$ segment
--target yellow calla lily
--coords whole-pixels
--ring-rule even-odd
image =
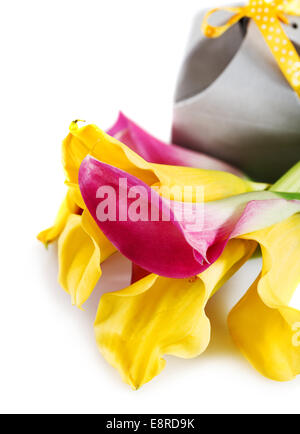
[[[203,187],[203,200],[206,202],[217,200],[240,194],[256,191],[264,191],[268,186],[268,184],[258,183],[252,182],[248,180],[240,178],[235,175],[225,172],[186,167],[182,167],[152,164],[152,169],[159,180],[154,186],[159,188],[163,197],[165,186],[171,194],[168,198],[172,200],[181,200],[181,194],[180,189],[178,195],[176,195],[176,189],[188,186],[192,188],[193,196],[191,201],[196,202],[195,192],[197,187]]]
[[[149,163],[129,148],[94,125],[88,125],[80,128],[77,121],[71,123],[69,133],[62,145],[63,162],[66,178],[66,183],[69,188],[67,195],[60,209],[54,226],[40,233],[37,238],[44,243],[49,243],[55,240],[61,233],[66,223],[68,216],[73,213],[77,214],[80,210],[86,208],[78,186],[78,172],[83,159],[89,154],[103,162],[119,168],[137,177],[149,185],[161,188],[162,196],[164,192],[163,187],[171,189],[175,186],[182,189],[186,186],[193,187],[203,187],[204,201],[210,201],[224,198],[238,194],[267,189],[268,184],[255,183],[226,172],[185,167],[171,166]],[[178,191],[168,196],[169,199],[178,199],[177,195],[182,196]]]
[[[63,164],[67,181],[76,184],[78,183],[78,174],[80,166],[83,160],[87,155],[91,155],[105,163],[113,165],[129,173],[131,173],[148,183],[152,184],[157,181],[155,174],[151,173],[150,166],[144,159],[113,137],[107,134],[95,125],[87,125],[80,128],[77,122],[72,122],[69,129],[69,134],[63,142],[62,152],[63,154]]]
[[[288,306],[295,291],[300,289],[300,268],[299,264],[300,250],[300,215],[298,214],[270,228],[247,235],[242,238],[257,240],[262,247],[263,261],[263,268],[261,274],[244,297],[235,307],[229,315],[229,328],[234,341],[248,360],[253,364],[255,368],[265,376],[274,380],[281,381],[291,380],[300,373],[300,311]]]
[[[53,227],[43,232],[38,236],[39,240],[49,243],[61,235],[59,242],[59,261],[60,265],[59,280],[61,285],[72,297],[72,302],[80,307],[88,298],[101,275],[100,263],[96,259],[101,257],[101,263],[116,250],[103,234],[88,212],[82,198],[78,184],[78,174],[80,165],[87,154],[91,154],[102,161],[116,166],[138,177],[150,185],[161,188],[162,196],[164,192],[163,187],[168,187],[172,192],[172,187],[177,187],[169,197],[171,199],[177,199],[176,194],[181,195],[180,190],[187,185],[191,187],[203,186],[204,197],[200,199],[207,201],[213,200],[251,191],[265,189],[267,185],[253,183],[230,173],[208,170],[153,164],[146,161],[124,144],[104,132],[94,125],[79,127],[78,122],[71,122],[69,134],[63,142],[62,148],[64,169],[69,190]],[[81,214],[83,209],[82,217],[75,218],[72,214]],[[78,269],[79,260],[81,265]],[[191,200],[195,200],[194,195]]]
[[[300,216],[297,214],[272,227],[243,236],[238,236],[244,231],[236,229],[221,255],[216,254],[216,261],[197,277],[177,279],[150,274],[123,290],[103,295],[100,301],[95,324],[96,339],[99,349],[110,364],[120,371],[123,379],[135,389],[149,381],[161,371],[165,365],[164,354],[187,358],[196,357],[206,349],[210,338],[210,325],[205,313],[206,302],[219,288],[254,252],[258,242],[262,247],[264,262],[262,273],[247,294],[230,314],[229,324],[234,340],[252,363],[266,376],[279,380],[291,379],[300,372],[299,328],[300,312],[289,307],[289,302],[300,281],[300,272],[296,262],[300,248]],[[53,227],[41,233],[38,238],[47,245],[59,237],[59,282],[71,296],[73,303],[80,307],[88,299],[101,275],[101,263],[117,250],[102,232],[93,217],[94,207],[87,207],[78,184],[79,169],[88,154],[97,161],[103,175],[105,163],[114,170],[114,181],[117,172],[123,174],[122,170],[151,187],[157,187],[161,196],[180,201],[186,186],[193,188],[189,201],[199,201],[193,187],[203,187],[202,201],[209,202],[266,189],[269,185],[255,183],[231,173],[187,167],[163,165],[146,161],[129,147],[104,132],[94,125],[89,125],[79,128],[78,122],[72,122],[69,134],[63,143],[63,163],[68,191]],[[290,184],[295,185],[294,179],[288,174],[273,187],[273,191],[284,192],[272,195],[263,193],[269,202],[283,205],[286,197],[293,213],[298,211],[293,205],[298,196],[287,195]],[[190,264],[190,259],[185,253],[190,251],[180,247],[176,251],[184,255],[175,266],[177,271],[185,260]],[[255,207],[249,207],[245,215],[255,217]],[[261,226],[255,218],[251,230]],[[196,239],[198,250],[202,251],[201,239]],[[275,212],[271,205],[265,213]],[[246,222],[241,218],[240,227]],[[192,272],[199,273],[198,267]]]
[[[261,246],[263,257],[263,267],[260,275],[240,302],[234,307],[228,318],[229,328],[234,341],[245,356],[257,370],[267,377],[279,381],[288,381],[300,374],[300,311],[289,306],[294,293],[300,290],[300,269],[299,265],[300,247],[300,214],[297,214],[271,227],[245,235],[241,238],[256,240]],[[269,189],[273,191],[300,192],[300,161],[276,183]]]
[[[170,279],[151,274],[140,280],[124,290],[103,295],[100,302],[95,323],[95,331],[97,343],[101,352],[108,362],[119,371],[124,381],[136,389],[143,385],[161,372],[165,365],[165,361],[162,356],[166,354],[184,358],[191,358],[200,355],[206,348],[210,339],[210,324],[205,312],[206,303],[211,296],[252,254],[257,246],[255,242],[240,240],[231,240],[220,258],[207,270],[197,277],[190,279]]]
[[[115,247],[111,244],[98,228],[87,210],[85,210],[82,215],[70,215],[64,230],[60,236],[58,245],[59,267],[59,282],[65,291],[71,295],[72,303],[80,307],[89,297],[102,274],[100,264],[103,262],[116,251]]]
[[[128,147],[103,131],[94,125],[88,125],[80,128],[76,122],[73,122],[70,127],[70,132],[63,144],[63,159],[67,182],[75,185],[78,184],[78,175],[80,164],[87,155],[90,155],[102,162],[118,168],[138,178],[150,186],[156,186],[162,188],[162,196],[163,194],[163,187],[169,187],[169,189],[175,186],[180,189],[186,186],[193,187],[203,187],[204,201],[210,201],[225,198],[233,195],[262,190],[266,189],[268,185],[264,184],[255,183],[232,174],[225,172],[187,167],[182,167],[172,166],[150,163],[146,161]],[[178,199],[175,194],[167,197],[171,199]]]
[[[63,230],[65,226],[70,215],[74,214],[78,214],[80,210],[79,208],[73,199],[73,194],[71,190],[69,190],[59,209],[56,219],[53,226],[41,232],[38,236],[38,240],[45,244],[46,248],[50,242],[51,243],[57,239]]]

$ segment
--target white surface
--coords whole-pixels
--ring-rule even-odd
[[[151,0],[67,1],[18,0],[2,3],[0,32],[1,40],[1,172],[1,293],[0,316],[1,343],[0,374],[0,412],[156,413],[279,412],[299,412],[299,379],[287,384],[275,383],[260,376],[242,357],[230,341],[225,324],[227,312],[254,280],[259,270],[259,260],[252,261],[230,281],[211,302],[208,310],[213,326],[212,344],[203,356],[191,361],[169,358],[167,366],[161,375],[137,392],[132,392],[98,353],[93,336],[93,322],[99,297],[99,287],[83,312],[71,306],[69,298],[56,284],[57,264],[54,245],[47,252],[35,239],[37,232],[51,224],[64,192],[63,175],[60,164],[60,142],[66,134],[70,121],[79,118],[95,122],[105,129],[113,123],[120,109],[150,131],[166,140],[170,132],[172,100],[176,78],[193,15],[204,4],[213,6],[214,2],[204,1]],[[122,285],[121,276],[108,271],[116,269],[112,259],[103,267],[107,277],[100,284],[108,289]],[[119,258],[118,270],[129,268],[127,261]]]

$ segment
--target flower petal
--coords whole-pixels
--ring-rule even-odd
[[[79,128],[78,123],[72,123],[70,127],[70,133],[63,143],[63,159],[67,180],[70,183],[77,184],[79,168],[81,163],[86,156],[90,155],[102,162],[106,163],[125,171],[130,174],[137,177],[150,186],[156,185],[162,187],[170,187],[174,186],[181,187],[188,185],[192,187],[201,185],[204,189],[205,201],[215,200],[247,192],[263,190],[267,187],[267,184],[254,183],[245,179],[242,179],[232,174],[215,170],[209,170],[186,167],[182,167],[154,164],[145,160],[126,145],[105,133],[94,125],[89,125]],[[169,153],[170,160],[172,161],[172,155],[171,146],[166,146],[170,148]]]
[[[165,365],[165,361],[162,356],[166,354],[184,358],[191,358],[200,355],[206,348],[210,339],[210,323],[205,314],[205,307],[210,295],[233,274],[251,255],[255,251],[256,243],[239,240],[232,240],[227,246],[223,254],[211,268],[195,278],[182,280],[165,278],[152,274],[143,278],[124,290],[112,293],[104,294],[101,298],[95,323],[95,331],[97,343],[101,352],[108,362],[119,371],[124,381],[136,389],[143,385],[161,372]]]
[[[263,256],[263,266],[262,273],[243,298],[235,307],[229,315],[229,326],[232,337],[239,348],[256,369],[269,378],[279,381],[287,381],[300,374],[300,311],[288,306],[295,291],[300,289],[300,269],[299,265],[300,251],[300,215],[298,214],[283,222],[265,230],[249,234],[243,238],[256,240],[261,244]]]
[[[156,208],[159,215],[171,213],[171,221],[151,221],[147,212],[146,221],[133,221],[128,217],[134,199],[127,199],[127,190],[123,199],[117,187],[120,178],[126,179],[128,188],[143,186],[150,195],[150,188],[135,177],[92,158],[87,157],[82,164],[79,177],[81,193],[86,205],[95,221],[103,232],[119,251],[142,268],[160,275],[164,275],[168,277],[184,277],[198,274],[202,270],[198,260],[194,258],[193,248],[187,243],[182,229],[172,214],[169,205],[153,191],[158,196]],[[116,201],[112,196],[112,212],[117,206],[118,216],[123,211],[125,215],[124,220],[112,221],[108,220],[100,223],[97,217],[99,202],[96,198],[98,190],[102,185],[105,189],[114,188]],[[144,202],[148,207],[148,194]],[[176,276],[172,276],[175,268]],[[176,251],[176,260],[173,256]]]
[[[287,200],[285,195],[273,192],[262,192],[248,193],[213,202],[188,203],[167,201],[159,196],[159,194],[137,178],[123,171],[87,156],[80,167],[79,183],[82,196],[88,209],[100,228],[118,250],[135,263],[146,270],[166,277],[183,278],[199,274],[205,270],[219,257],[230,238],[272,225],[300,211],[300,200]],[[113,193],[105,200],[113,214],[109,216],[99,216],[98,211],[103,204],[98,198],[98,193],[103,187]],[[132,190],[139,191],[139,205],[143,215],[132,218],[131,210],[137,199],[127,197]]]
[[[95,223],[86,210],[82,216],[76,215],[70,215],[65,228],[59,239],[58,247],[59,263],[59,282],[65,291],[71,295],[72,303],[80,307],[89,297],[102,274],[100,264],[116,250],[101,232],[98,227],[94,228]]]
[[[70,127],[70,133],[63,142],[62,150],[63,158],[63,164],[66,176],[66,182],[69,187],[69,191],[59,211],[56,222],[53,227],[42,232],[38,235],[38,239],[46,244],[56,239],[64,228],[68,216],[73,213],[79,213],[79,209],[84,207],[78,187],[78,174],[80,165],[84,158],[89,154],[102,161],[120,168],[141,179],[149,185],[166,186],[172,188],[173,185],[184,187],[188,181],[188,186],[204,186],[204,201],[215,200],[241,193],[265,189],[268,185],[255,183],[224,172],[187,168],[181,168],[179,173],[178,167],[150,164],[127,146],[105,133],[94,125],[89,125],[79,128],[78,122],[73,122]],[[137,143],[130,144],[134,150],[142,149],[141,154],[158,152],[158,141],[145,133],[125,117],[121,116],[115,128],[115,134],[119,135],[123,122],[125,122],[133,137],[137,137]],[[164,158],[161,160],[153,157],[154,161],[174,162],[174,147],[167,145],[162,145]],[[190,159],[178,162],[178,164],[190,164]],[[141,144],[141,136],[143,136],[143,143]],[[179,148],[180,152],[187,152]]]
[[[97,244],[100,249],[101,259],[101,264],[107,259],[114,253],[117,251],[116,249],[99,228],[98,226],[87,209],[84,209],[82,216],[82,227],[92,240]]]
[[[196,190],[202,188],[203,198],[205,202],[226,198],[231,196],[254,191],[264,191],[268,186],[267,184],[255,183],[237,177],[229,173],[218,171],[198,169],[186,167],[182,167],[152,164],[152,168],[159,181],[152,186],[160,189],[163,196],[164,189],[167,188],[170,200],[180,200],[184,190],[187,186],[193,190],[191,201],[196,202],[195,194]]]
[[[150,274],[148,271],[138,266],[137,264],[133,263],[132,262],[131,280],[131,284],[132,284],[140,280]]]
[[[79,213],[80,209],[73,200],[72,195],[69,190],[58,212],[54,225],[50,228],[43,231],[37,236],[38,240],[44,243],[46,246],[56,240],[59,236],[63,230],[70,215]]]
[[[79,128],[78,123],[73,122],[70,126],[70,132],[63,144],[63,163],[67,181],[74,184],[78,184],[78,174],[80,165],[85,157],[89,154],[102,161],[120,168],[136,176],[138,176],[146,182],[151,184],[157,182],[157,178],[151,169],[151,165],[144,160],[130,149],[94,125],[89,125]]]
[[[152,136],[128,118],[121,112],[117,121],[113,127],[108,132],[108,134],[118,139],[147,161],[153,163],[178,166],[193,167],[210,170],[223,171],[242,177],[244,176],[241,171],[226,163],[212,157],[174,145],[167,144],[159,140]]]

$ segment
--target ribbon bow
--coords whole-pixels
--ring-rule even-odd
[[[300,16],[300,0],[250,0],[248,5],[241,7],[234,7],[216,8],[208,12],[205,17],[202,24],[202,30],[205,35],[210,38],[215,38],[219,37],[233,25],[245,17],[253,19],[260,30],[277,63],[290,85],[300,97],[300,58],[293,44],[289,39],[284,30],[281,23],[289,24],[289,21],[285,14],[296,15]],[[226,10],[234,14],[225,25],[216,27],[208,24],[208,19],[211,15],[220,10]]]

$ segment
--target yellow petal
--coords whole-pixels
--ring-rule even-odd
[[[115,247],[108,239],[99,228],[97,224],[87,209],[84,209],[82,216],[82,226],[84,230],[89,236],[98,246],[100,248],[101,258],[101,264],[107,259],[114,253],[118,250]]]
[[[70,189],[67,193],[65,198],[58,212],[54,225],[50,228],[41,232],[37,237],[39,241],[43,242],[46,246],[57,239],[63,230],[70,215],[79,213],[80,209],[74,201]]]
[[[201,200],[209,201],[223,198],[252,191],[264,190],[268,184],[258,184],[238,177],[229,173],[217,171],[200,169],[187,167],[181,167],[153,164],[146,161],[125,145],[107,134],[94,125],[89,125],[79,128],[78,123],[72,123],[70,127],[70,133],[63,143],[63,158],[67,181],[74,184],[78,183],[78,173],[80,165],[85,156],[89,154],[95,158],[103,162],[119,168],[137,177],[146,183],[151,186],[166,187],[171,188],[175,186],[182,189],[186,186],[193,187],[202,187],[204,195]],[[181,198],[182,192],[175,192],[168,196],[168,198],[177,200]],[[164,196],[164,190],[160,193]],[[192,199],[195,200],[194,194]]]
[[[100,264],[116,250],[99,229],[95,231],[94,226],[94,222],[86,210],[82,216],[76,215],[69,216],[67,224],[59,239],[58,249],[59,261],[59,282],[66,292],[71,295],[72,303],[80,307],[90,296],[101,275],[101,269]]]
[[[73,203],[74,201],[80,209],[83,210],[87,207],[86,206],[82,197],[79,186],[78,184],[71,183],[67,181],[64,183],[68,186],[69,190],[69,194],[72,199]]]
[[[190,279],[170,279],[151,274],[123,290],[103,295],[100,302],[95,323],[95,331],[98,347],[108,362],[119,371],[124,381],[136,389],[160,373],[166,364],[162,356],[168,354],[184,358],[192,358],[202,353],[207,347],[210,337],[210,326],[209,321],[205,314],[205,306],[212,293],[240,266],[248,259],[255,249],[256,243],[239,240],[232,240],[218,261],[214,264],[200,276]]]
[[[151,170],[151,165],[140,157],[129,148],[94,125],[89,125],[79,128],[78,124],[73,122],[70,127],[70,132],[63,144],[63,162],[67,180],[68,181],[75,184],[78,183],[78,176],[79,168],[83,159],[89,154],[103,162],[119,168],[143,180],[150,185],[158,180]]]
[[[298,214],[285,221],[270,228],[247,235],[245,238],[257,240],[262,245],[263,261],[262,273],[244,297],[231,312],[229,316],[229,326],[234,341],[254,367],[268,378],[279,381],[285,381],[290,380],[300,373],[300,311],[289,307],[290,302],[295,291],[300,289],[300,268],[299,264],[300,252],[300,215]]]
[[[196,202],[196,187],[202,187],[203,191],[202,199],[206,202],[226,198],[230,196],[241,194],[253,191],[259,191],[264,190],[269,186],[266,184],[254,183],[250,181],[240,178],[232,174],[225,172],[212,170],[208,170],[186,167],[181,167],[153,164],[152,165],[152,169],[160,181],[154,185],[161,188],[168,187],[171,192],[170,199],[173,200],[181,200],[184,187],[193,187],[192,191],[193,195],[191,201]],[[176,188],[181,187],[181,191],[176,192]]]

